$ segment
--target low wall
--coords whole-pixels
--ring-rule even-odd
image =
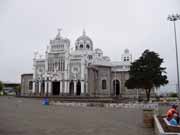
[[[148,107],[150,109],[156,109],[154,110],[158,109],[158,105],[153,103],[151,104],[135,103],[100,103],[94,102],[94,103],[92,102],[88,103],[84,103],[70,102],[66,102],[54,101],[50,101],[50,104],[54,105],[69,106],[76,106],[87,107],[92,106],[90,107],[96,106],[108,108],[134,108],[143,109]]]

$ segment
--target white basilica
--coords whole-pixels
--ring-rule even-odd
[[[44,95],[48,94],[51,95],[86,95],[92,91],[88,89],[92,88],[95,89],[95,87],[90,87],[87,85],[93,85],[94,80],[90,78],[88,72],[88,68],[93,66],[108,67],[110,68],[111,75],[106,77],[102,81],[102,91],[106,91],[104,89],[114,89],[114,86],[108,88],[107,83],[109,77],[110,77],[110,86],[111,84],[111,80],[113,81],[112,85],[114,85],[116,90],[115,94],[119,94],[117,93],[119,87],[119,92],[123,86],[121,79],[128,79],[126,78],[122,78],[124,72],[129,71],[130,63],[132,60],[132,56],[127,48],[121,56],[121,61],[117,62],[112,62],[108,56],[104,56],[102,49],[94,49],[93,45],[93,41],[86,34],[84,30],[82,35],[76,39],[75,44],[75,50],[70,49],[70,40],[61,36],[60,29],[55,37],[52,41],[51,39],[45,53],[45,57],[41,57],[37,52],[34,54],[33,63],[33,68],[32,89],[31,93],[35,95],[39,94]],[[119,81],[118,78],[118,73],[122,73],[119,76]],[[99,81],[101,83],[101,77]],[[106,74],[104,72],[104,77]],[[119,82],[119,86],[117,85]],[[115,80],[115,84],[114,83]]]

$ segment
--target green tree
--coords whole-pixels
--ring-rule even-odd
[[[173,97],[178,97],[178,94],[176,92],[172,92],[168,94],[170,95],[168,96]]]
[[[161,67],[162,62],[163,64],[163,59],[159,57],[159,55],[153,51],[145,50],[140,58],[134,61],[130,67],[129,75],[130,75],[129,79],[126,81],[125,86],[130,89],[141,89],[145,90],[147,99],[148,102],[150,98],[150,93],[152,88],[157,88],[168,83],[167,76],[165,75],[166,73],[166,69],[165,67]]]

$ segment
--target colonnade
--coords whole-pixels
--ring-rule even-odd
[[[60,83],[59,86],[60,86],[59,89],[59,95],[65,94],[69,95],[67,94],[73,94],[71,93],[70,92],[70,82],[72,81],[67,80],[53,81],[49,80],[45,80],[44,83],[44,87],[42,88],[42,81],[33,81],[33,86],[32,93],[34,94],[38,94],[42,93],[42,89],[44,93],[46,95],[47,93],[51,95],[53,95],[53,82]],[[73,80],[73,87],[74,85],[73,92],[74,94],[72,95],[76,95],[77,91],[77,85],[79,81],[80,83],[80,92],[81,94],[85,94],[84,84],[85,86],[84,80]]]

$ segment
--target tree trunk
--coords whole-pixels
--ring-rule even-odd
[[[150,95],[151,89],[147,89],[145,90],[146,92],[147,101],[151,100],[150,99]]]

